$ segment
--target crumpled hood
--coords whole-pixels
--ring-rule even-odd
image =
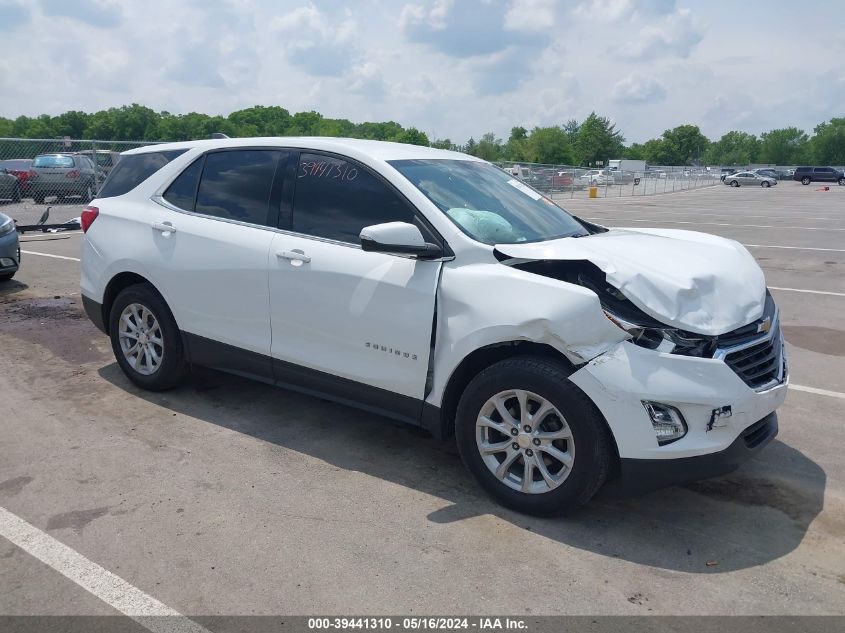
[[[535,243],[496,245],[495,250],[507,257],[522,260],[585,260],[593,263],[606,274],[607,281],[619,290],[635,305],[649,315],[665,324],[702,335],[717,335],[729,332],[761,317],[764,309],[766,286],[763,272],[746,248],[736,241],[698,232],[666,229],[634,229],[624,228],[580,238],[565,238]]]

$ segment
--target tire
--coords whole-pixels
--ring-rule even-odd
[[[21,200],[21,189],[18,183],[13,189],[11,198],[13,203],[19,203]]]
[[[771,186],[769,182],[767,181],[763,181],[761,184],[761,186],[765,188],[769,188]]]
[[[12,279],[16,273],[17,272],[11,272],[13,273],[8,273],[0,274],[0,282],[7,281]]]
[[[841,178],[837,181],[839,186],[845,186],[845,177]]]
[[[733,179],[730,183],[730,186],[733,187],[739,187],[739,185],[738,181],[734,180]]]
[[[801,179],[802,186],[803,185],[808,185],[811,183],[811,179],[808,177],[806,176]]]
[[[539,516],[558,516],[572,511],[588,501],[607,480],[613,458],[610,435],[600,413],[593,404],[568,378],[571,371],[561,363],[550,359],[526,356],[504,360],[482,371],[470,382],[461,397],[456,414],[456,434],[458,450],[466,466],[490,496],[503,505],[521,513]],[[526,432],[526,417],[521,412],[519,392],[525,394],[528,412],[538,413],[541,401],[554,408]],[[511,416],[522,425],[517,435],[492,403],[497,397],[504,402]],[[569,439],[541,440],[535,435],[539,430],[547,435],[569,433]],[[563,461],[553,459],[549,451],[556,448],[558,456],[569,455],[570,467],[566,468]],[[497,423],[504,433],[478,421],[483,415]],[[484,442],[492,447],[503,446],[502,450],[481,455]],[[493,471],[507,461],[509,465],[500,479]],[[545,470],[554,480],[551,484],[536,463],[542,458]],[[526,487],[526,460],[533,460],[529,482]]]
[[[43,204],[45,199],[45,195],[41,193],[37,193],[33,194],[33,199],[36,204]]]
[[[172,313],[163,299],[150,284],[137,284],[126,288],[119,293],[111,308],[109,319],[109,331],[113,350],[116,360],[125,374],[136,385],[149,391],[162,391],[176,387],[183,382],[188,372],[181,335]],[[142,321],[150,338],[143,351],[137,351],[135,355],[124,353],[123,345],[129,346],[132,340],[137,340],[137,327]],[[135,333],[130,333],[131,328],[121,324],[121,319],[126,310],[131,324],[135,325]],[[160,357],[157,364],[154,360],[154,354],[150,356],[149,348]],[[154,322],[158,327],[148,327]]]
[[[94,199],[94,189],[92,185],[88,185],[86,189],[81,193],[81,198],[83,203],[87,203]]]

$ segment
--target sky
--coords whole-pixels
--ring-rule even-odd
[[[0,0],[0,116],[55,114],[69,110],[93,111],[135,102],[172,113],[224,114],[253,105],[280,105],[293,112],[307,110],[358,122],[393,120],[425,131],[430,137],[461,143],[490,131],[506,139],[512,126],[560,125],[570,118],[583,119],[592,111],[611,118],[629,142],[641,142],[681,123],[696,123],[710,139],[734,129],[755,133],[792,125],[811,131],[818,122],[845,115],[845,11],[837,0],[813,2],[810,15],[802,15],[794,1],[755,2],[648,0],[354,0],[199,0],[123,2],[112,0]]]

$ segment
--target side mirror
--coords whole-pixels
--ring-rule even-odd
[[[426,242],[419,228],[412,224],[403,222],[391,222],[366,227],[362,229],[359,236],[362,250],[370,252],[379,252],[388,254],[414,256],[420,259],[435,259],[443,256],[443,251],[439,246]]]

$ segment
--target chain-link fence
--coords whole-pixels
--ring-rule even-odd
[[[49,210],[51,221],[64,221],[80,215],[82,206],[93,198],[123,151],[149,144],[149,142],[78,140],[68,138],[41,139],[0,138],[0,212],[12,217],[22,224],[32,224],[42,216],[45,210]]]
[[[651,166],[641,171],[629,171],[606,168],[588,168],[565,165],[503,162],[496,164],[504,170],[554,199],[586,197],[620,197],[645,196],[696,189],[720,183],[720,171],[698,167],[666,166]]]

